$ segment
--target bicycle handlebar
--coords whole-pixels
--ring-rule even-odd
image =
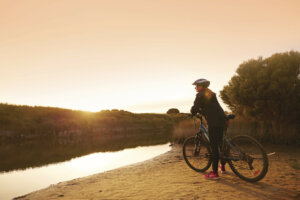
[[[197,132],[197,127],[196,122],[194,117],[198,118],[199,120],[200,118],[200,124],[203,124],[203,118],[201,117],[203,117],[201,113],[197,113],[196,115],[189,114],[187,115],[187,119],[194,119],[194,123],[195,129]]]

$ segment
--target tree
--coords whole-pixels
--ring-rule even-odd
[[[176,108],[170,108],[167,112],[167,114],[176,114],[180,113],[178,109]]]
[[[236,71],[236,75],[233,76],[229,82],[220,93],[220,95],[225,104],[234,112],[243,116],[259,121],[263,121],[267,126],[271,126],[273,131],[281,132],[292,126],[297,130],[299,126],[298,124],[300,116],[300,80],[297,78],[300,65],[300,52],[291,51],[289,52],[275,54],[270,57],[265,59],[261,58],[248,60],[240,65]]]

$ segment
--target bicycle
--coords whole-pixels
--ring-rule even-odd
[[[229,122],[229,120],[235,119],[235,115],[231,114],[232,115],[226,115],[227,119],[226,127],[225,127],[222,144],[220,146],[220,151],[219,155],[220,159],[228,163],[231,169],[237,176],[243,180],[250,182],[256,182],[264,178],[267,173],[268,169],[268,158],[266,153],[261,144],[257,140],[250,136],[244,135],[239,135],[232,138],[226,135]],[[210,166],[212,162],[212,157],[211,150],[209,142],[208,131],[206,127],[203,123],[202,115],[199,114],[195,116],[200,119],[200,127],[198,131],[195,136],[192,136],[186,139],[183,144],[183,155],[184,159],[189,167],[198,172],[203,172],[207,170]],[[194,124],[196,129],[196,123],[194,117]]]

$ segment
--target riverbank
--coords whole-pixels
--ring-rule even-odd
[[[118,137],[126,135],[130,136],[131,135],[142,134],[145,132],[161,132],[166,134],[164,138],[170,138],[174,125],[178,123],[182,119],[186,118],[186,114],[168,114],[146,113],[132,113],[128,111],[112,109],[114,110],[103,110],[99,112],[90,112],[51,107],[34,106],[23,106],[6,104],[0,103],[0,144],[10,142],[14,143],[28,141],[39,141],[45,139],[52,141],[56,141],[73,144],[79,141],[89,139],[94,140],[108,136],[111,137]]]
[[[175,145],[171,151],[147,161],[128,166],[102,173],[65,182],[60,183],[38,191],[16,198],[21,200],[50,199],[151,199],[247,199],[296,199],[300,197],[299,179],[300,170],[293,168],[291,163],[296,162],[300,160],[299,148],[284,148],[281,146],[271,146],[267,148],[267,152],[277,152],[275,155],[270,157],[270,165],[268,173],[264,179],[257,183],[248,183],[239,179],[228,167],[228,174],[222,174],[220,180],[205,180],[202,173],[197,173],[188,167],[182,157],[181,149],[181,145]]]

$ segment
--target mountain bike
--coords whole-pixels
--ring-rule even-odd
[[[250,136],[246,135],[239,135],[232,138],[226,135],[228,126],[230,120],[234,119],[235,116],[231,114],[232,115],[227,115],[227,122],[225,128],[222,142],[219,147],[220,151],[219,155],[220,159],[228,163],[231,169],[237,176],[243,180],[250,182],[255,182],[260,180],[265,177],[268,170],[268,158],[266,153],[261,144],[257,140]],[[195,116],[200,119],[200,126],[199,130],[196,135],[188,138],[184,141],[183,146],[183,155],[184,159],[189,167],[198,172],[203,172],[207,170],[211,165],[212,161],[212,156],[207,129],[203,122],[203,118],[201,114]],[[194,119],[195,129],[196,127],[195,117]]]

